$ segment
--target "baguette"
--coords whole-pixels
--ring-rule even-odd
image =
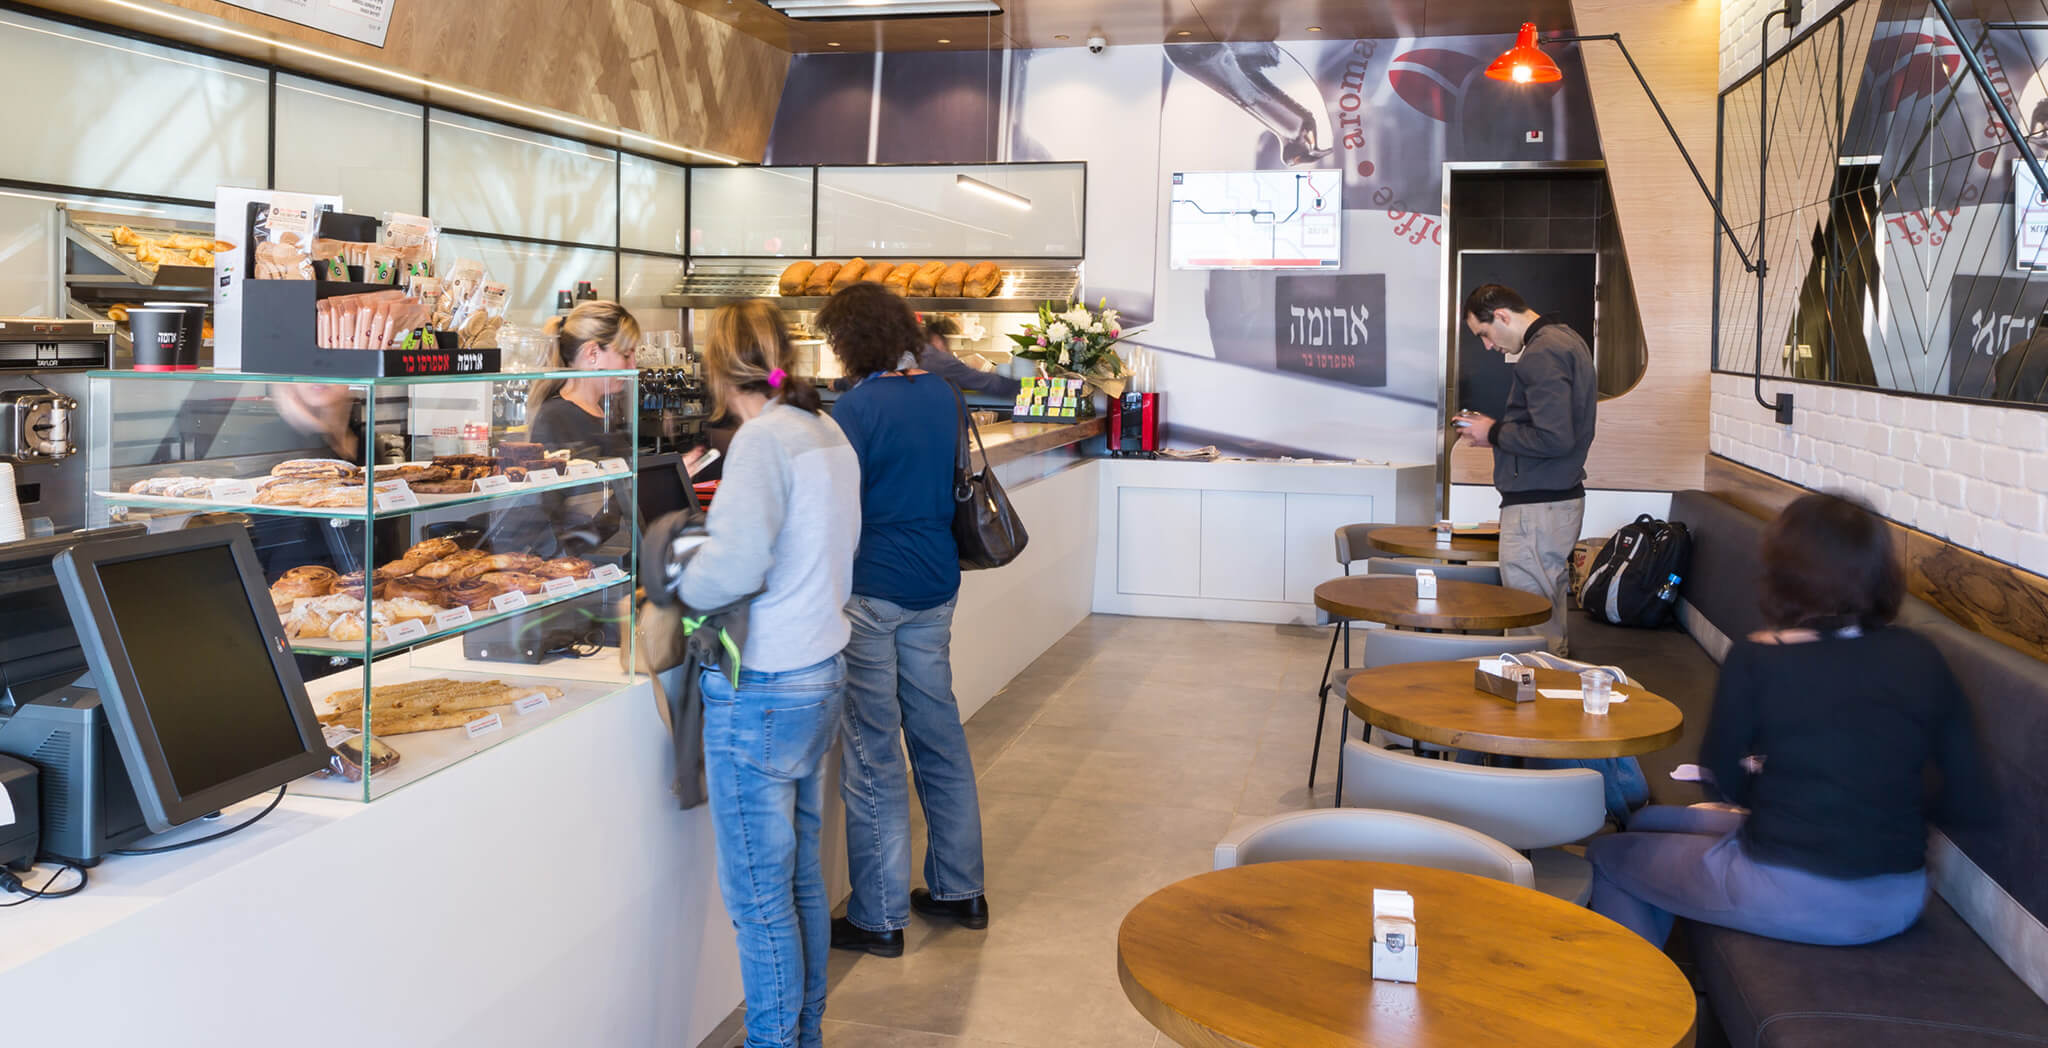
[[[972,267],[967,262],[956,262],[947,266],[940,278],[935,282],[934,296],[941,298],[962,298],[964,282]]]
[[[869,266],[865,259],[856,257],[843,265],[831,282],[829,290],[835,293],[861,281]]]
[[[380,736],[396,735],[463,727],[471,722],[492,715],[482,709],[455,713],[431,713],[399,718],[385,724],[373,724],[373,731]]]
[[[983,261],[971,267],[962,285],[962,297],[973,298],[987,298],[993,295],[1003,282],[1003,271],[993,262]]]
[[[801,294],[816,267],[814,261],[802,260],[791,264],[782,274],[779,280],[779,293],[783,296],[796,296]]]
[[[867,282],[885,284],[896,268],[893,263],[885,262],[869,263],[861,279]]]
[[[905,262],[895,266],[882,282],[884,286],[900,295],[907,295],[909,283],[922,267],[923,263],[913,262]]]
[[[921,266],[909,281],[907,289],[909,297],[929,297],[933,295],[938,281],[948,267],[945,262],[928,262]]]
[[[830,293],[832,283],[836,278],[841,268],[841,263],[834,261],[827,261],[817,265],[808,279],[802,293],[807,296],[822,296]]]

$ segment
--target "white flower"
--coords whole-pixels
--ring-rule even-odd
[[[1063,366],[1072,366],[1071,347],[1063,345],[1059,357],[1059,363]]]
[[[1091,334],[1102,334],[1106,331],[1102,322],[1096,321],[1088,326],[1087,332]]]
[[[1074,329],[1085,329],[1094,319],[1091,313],[1084,307],[1077,307],[1062,315],[1061,319]]]
[[[1063,342],[1069,338],[1072,332],[1067,323],[1056,321],[1047,328],[1045,333],[1047,338],[1054,342]]]

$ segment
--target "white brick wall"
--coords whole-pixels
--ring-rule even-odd
[[[1845,388],[1766,382],[1764,397],[1772,400],[1779,389],[1794,394],[1794,424],[1783,428],[1754,399],[1751,378],[1715,373],[1712,388],[1711,451],[1804,486],[1859,495],[1891,519],[2034,572],[2048,575],[2048,434],[2048,415],[2039,411],[1919,399]]]
[[[1721,0],[1720,85],[1723,90],[1756,67],[1758,59],[1759,23],[1767,13],[1782,9],[1784,0]],[[1806,0],[1801,22],[1788,31],[1779,20],[1774,20],[1770,29],[1770,39],[1774,53],[1800,32],[1836,9],[1845,6],[1854,0]]]

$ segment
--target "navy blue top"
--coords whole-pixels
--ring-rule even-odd
[[[831,411],[858,457],[861,471],[862,529],[853,569],[852,593],[877,597],[914,611],[934,608],[953,598],[960,585],[958,551],[951,531],[959,407],[953,387],[936,375],[877,374],[838,397]]]

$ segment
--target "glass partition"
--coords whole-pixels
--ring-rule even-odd
[[[809,168],[723,167],[690,170],[690,254],[701,256],[806,256],[812,254],[813,169]]]
[[[280,73],[278,80],[276,130],[276,184],[299,192],[342,195],[348,212],[379,217],[390,210],[417,214],[421,208],[423,150],[421,106]]]
[[[620,159],[620,182],[621,220],[619,246],[631,249],[679,254],[685,251],[685,202],[689,169],[624,153]]]
[[[827,257],[852,255],[1026,258],[1080,258],[1084,253],[1085,165],[1080,163],[1045,164],[840,167],[819,168],[817,255]],[[1030,201],[1029,209],[1021,209],[959,186],[960,174]]]
[[[429,208],[446,228],[583,243],[614,245],[618,234],[618,153],[435,109],[430,118]]]
[[[553,315],[558,291],[573,290],[579,281],[589,281],[600,300],[616,297],[615,253],[609,249],[564,247],[484,238],[443,235],[439,253],[445,264],[464,257],[481,261],[493,280],[505,283],[509,291],[507,322],[525,328],[536,328]]]

